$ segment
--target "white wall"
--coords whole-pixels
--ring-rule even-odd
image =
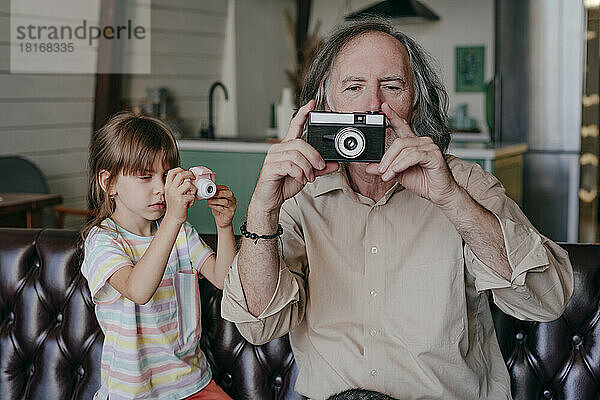
[[[229,0],[228,2],[223,59],[221,77],[222,83],[228,88],[229,100],[225,102],[222,96],[220,97],[221,101],[215,103],[217,111],[215,112],[216,120],[216,137],[238,137],[238,98],[236,68],[237,64],[236,45],[236,21],[235,14],[236,0]]]
[[[487,132],[487,126],[485,122],[485,100],[484,93],[455,93],[455,47],[485,45],[485,62],[484,81],[492,79],[494,72],[494,0],[420,0],[442,18],[438,21],[431,22],[404,24],[394,21],[398,29],[413,37],[420,45],[424,47],[439,64],[442,77],[450,98],[450,113],[453,114],[457,104],[467,103],[469,116],[476,118],[482,130]],[[317,19],[322,19],[321,31],[324,35],[337,24],[343,22],[344,16],[352,12],[357,11],[375,2],[371,0],[326,0],[328,1],[314,1],[311,16],[311,27]]]
[[[10,74],[9,53],[10,0],[0,0],[0,155],[21,155],[37,164],[46,176],[52,193],[62,194],[65,205],[84,209],[87,205],[87,166],[88,146],[92,130],[95,74]],[[147,86],[165,86],[169,88],[189,133],[197,133],[202,120],[208,119],[207,102],[208,90],[211,83],[219,79],[222,73],[227,11],[227,1],[199,0],[151,0],[152,73],[148,75],[124,75],[123,94],[134,106],[144,100]],[[82,220],[66,218],[66,227],[77,228]]]
[[[65,205],[77,208],[86,208],[87,181],[86,172],[87,148],[91,133],[95,84],[95,76],[79,74],[60,75],[50,74],[10,74],[9,54],[10,0],[0,0],[0,155],[20,155],[36,164],[46,176],[51,193],[61,194]],[[76,227],[79,221],[66,219],[66,227]]]
[[[292,69],[294,65],[294,46],[286,30],[285,13],[286,8],[295,16],[295,2],[291,0],[236,0],[236,65],[238,105],[238,134],[242,137],[265,137],[265,128],[269,127],[270,104],[279,102],[282,88],[289,85],[285,72],[286,69]]]
[[[167,87],[174,100],[174,105],[183,121],[185,135],[197,136],[202,122],[208,123],[208,93],[210,85],[221,78],[224,51],[228,1],[207,0],[151,0],[151,74],[124,75],[123,84],[123,97],[129,100],[131,106],[137,106],[146,100],[146,87],[160,86]],[[215,99],[221,99],[223,95],[219,92]]]

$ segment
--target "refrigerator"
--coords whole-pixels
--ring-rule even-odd
[[[526,143],[529,151],[524,155],[523,182],[523,211],[540,232],[555,241],[564,242],[578,242],[579,201],[578,196],[579,187],[582,97],[585,62],[585,11],[581,0],[496,0],[495,91],[494,95],[495,107],[494,137],[496,144]]]

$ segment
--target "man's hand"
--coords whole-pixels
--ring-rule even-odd
[[[210,208],[216,223],[217,227],[222,229],[231,226],[236,208],[236,199],[232,191],[225,185],[217,185],[217,191],[213,197],[207,200],[208,205]]]
[[[438,206],[445,206],[452,202],[461,189],[454,179],[439,148],[430,137],[418,137],[412,130],[407,121],[399,116],[387,103],[383,103],[381,107],[395,132],[397,137],[386,151],[379,163],[369,164],[366,169],[367,173],[381,175],[382,180],[387,182],[392,179],[397,179],[402,186],[431,201]]]
[[[187,221],[188,209],[194,202],[197,190],[196,186],[190,181],[195,179],[195,175],[191,172],[178,167],[168,171],[165,183],[165,197],[166,207],[165,220],[171,220],[180,225]]]
[[[337,170],[338,164],[334,162],[325,163],[318,151],[300,138],[309,111],[313,110],[316,102],[312,100],[298,110],[297,114],[291,121],[287,134],[281,143],[272,145],[269,150],[264,161],[249,208],[253,208],[258,211],[268,213],[279,209],[285,200],[295,195],[309,182],[313,182],[315,177],[329,173]]]

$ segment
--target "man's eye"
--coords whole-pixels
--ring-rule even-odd
[[[389,90],[402,90],[402,88],[398,86],[390,85],[386,85],[383,87]]]
[[[356,85],[352,85],[354,86],[350,86],[344,90],[348,91],[358,91],[360,88],[360,86]]]

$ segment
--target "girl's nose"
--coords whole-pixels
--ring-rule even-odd
[[[155,180],[154,191],[155,194],[163,194],[164,192],[164,183],[162,178]]]

